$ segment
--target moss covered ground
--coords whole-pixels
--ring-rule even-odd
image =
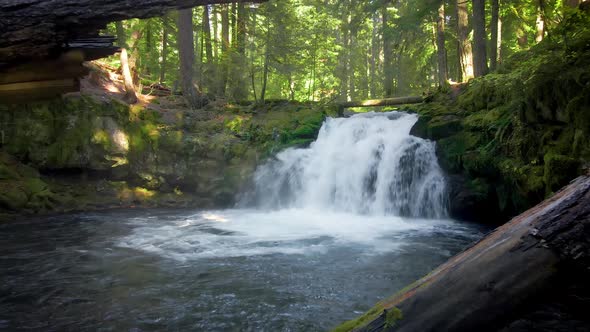
[[[308,144],[314,140],[326,115],[326,110],[307,104],[279,101],[244,106],[222,103],[217,103],[200,110],[164,108],[162,104],[173,105],[170,101],[157,100],[137,105],[129,105],[110,97],[84,92],[49,101],[16,105],[0,105],[0,131],[2,135],[0,166],[0,210],[7,212],[39,213],[121,206],[175,206],[194,205],[207,206],[231,204],[234,196],[250,177],[257,164],[280,149]],[[20,175],[15,174],[22,169],[31,169],[31,174]]]
[[[481,200],[481,207],[485,207],[496,222],[506,221],[506,217],[518,214],[556,191],[585,170],[590,160],[590,19],[588,14],[580,11],[571,14],[542,42],[530,50],[519,53],[506,60],[496,72],[473,80],[462,86],[453,86],[435,94],[430,102],[409,108],[422,116],[414,130],[414,134],[435,140],[441,165],[449,173],[462,175],[466,180],[464,186],[472,199]]]

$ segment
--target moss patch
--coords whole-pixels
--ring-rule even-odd
[[[506,60],[498,71],[469,82],[455,100],[442,93],[435,94],[429,103],[408,107],[420,114],[421,118],[411,132],[422,137],[437,140],[437,152],[442,167],[448,172],[466,177],[465,185],[469,186],[476,179],[494,187],[475,191],[489,196],[484,201],[493,201],[505,220],[529,208],[583,172],[581,167],[590,161],[590,48],[590,14],[572,11],[564,20],[545,40],[530,50],[517,54]]]

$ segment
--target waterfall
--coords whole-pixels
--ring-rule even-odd
[[[325,209],[361,214],[438,218],[446,216],[446,186],[444,177],[436,159],[434,142],[411,136],[409,132],[417,120],[417,115],[399,112],[379,113],[372,112],[345,118],[328,118],[324,123],[315,142],[305,149],[286,149],[257,169],[254,176],[254,194],[249,195],[257,207],[264,209],[302,208]]]

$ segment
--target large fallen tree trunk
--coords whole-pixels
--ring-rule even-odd
[[[79,47],[80,41],[94,40],[98,38],[99,30],[104,28],[108,22],[116,21],[131,18],[144,18],[160,16],[173,9],[188,8],[208,4],[239,2],[235,0],[104,0],[100,1],[90,0],[0,0],[0,68],[9,65],[34,59],[49,59],[58,57],[66,49]],[[263,2],[267,0],[249,0],[244,2]]]
[[[391,106],[421,103],[424,101],[424,98],[420,96],[409,96],[405,97],[390,98],[370,100],[342,102],[336,104],[342,108],[359,107],[368,107]]]
[[[164,15],[169,10],[193,7],[200,5],[236,2],[263,2],[267,0],[113,0],[0,0],[0,103],[26,102],[38,99],[51,98],[67,92],[77,91],[79,86],[79,78],[88,73],[82,62],[93,60],[114,54],[119,51],[119,47],[113,45],[115,38],[108,36],[99,36],[100,30],[106,28],[106,23],[131,18],[145,18]]]
[[[577,179],[552,197],[500,227],[468,250],[454,257],[425,277],[400,292],[391,298],[380,303],[363,317],[340,326],[337,330],[426,332],[431,331],[477,331],[580,330],[566,324],[565,314],[552,314],[551,302],[562,300],[569,286],[575,289],[558,309],[564,312],[579,310],[583,312],[575,320],[584,331],[590,327],[590,317],[579,308],[587,307],[590,302],[588,280],[590,261],[590,176],[585,176]],[[556,317],[542,329],[538,327],[544,319],[552,315]],[[547,305],[544,310],[538,306]]]

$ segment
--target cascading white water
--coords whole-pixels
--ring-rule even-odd
[[[446,216],[446,184],[435,155],[435,147],[433,142],[409,135],[410,131],[417,120],[417,115],[398,112],[380,113],[371,112],[346,118],[328,118],[323,125],[315,142],[307,149],[287,149],[256,170],[254,181],[255,190],[254,199],[257,206],[264,209],[301,208],[327,209],[362,214],[438,218]]]

